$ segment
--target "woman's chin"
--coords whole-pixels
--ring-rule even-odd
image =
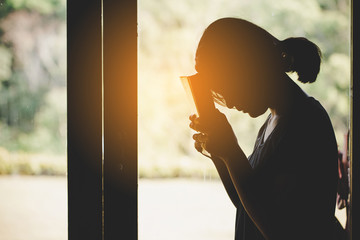
[[[250,117],[255,118],[259,116],[260,115],[256,114],[250,112],[246,112]]]
[[[260,116],[264,114],[267,110],[267,108],[263,108],[251,109],[252,108],[248,109],[244,109],[237,106],[235,106],[235,110],[236,109],[239,111],[243,112],[244,114],[248,114],[250,117],[255,118]]]
[[[256,118],[264,114],[267,110],[266,108],[265,110],[261,109],[263,110],[253,111],[249,111],[247,112],[243,110],[243,112],[248,114],[250,117],[255,118]]]

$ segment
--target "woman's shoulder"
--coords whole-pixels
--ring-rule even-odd
[[[279,130],[282,142],[285,141],[285,145],[289,144],[293,145],[294,144],[298,146],[303,145],[314,144],[314,142],[322,141],[326,141],[330,138],[334,138],[334,133],[331,121],[325,109],[319,101],[313,97],[309,96],[306,96],[301,99],[302,100],[295,103],[290,111],[280,119],[280,123]]]
[[[283,125],[282,130],[282,135],[279,141],[279,151],[278,153],[288,164],[291,158],[291,166],[302,168],[300,166],[307,168],[309,161],[312,165],[316,162],[319,163],[317,169],[324,165],[332,166],[337,159],[337,145],[334,131],[329,117],[324,107],[320,103],[319,101],[312,97],[308,97],[294,113]],[[284,163],[284,161],[280,161],[280,163]]]
[[[285,118],[292,122],[299,125],[299,127],[303,126],[306,127],[310,127],[314,125],[319,124],[330,121],[329,115],[326,110],[320,102],[315,98],[311,96],[305,95],[295,101],[291,109],[287,114]]]
[[[300,144],[308,145],[314,145],[319,146],[320,144],[330,146],[336,146],[336,140],[334,130],[329,116],[326,110],[320,102],[316,99],[314,97],[308,96],[305,100],[301,102],[294,113],[290,118],[289,125],[288,129],[292,139]]]
[[[329,117],[326,110],[320,102],[314,97],[309,95],[299,86],[292,82],[292,100],[290,104],[289,103],[290,108],[287,112],[291,119],[300,122],[302,121],[307,124],[311,124],[311,123],[315,124],[319,122],[325,121],[329,121]]]
[[[314,97],[308,96],[299,109],[300,109],[300,112],[301,116],[299,120],[304,122],[303,123],[307,126],[311,128],[326,127],[332,129],[332,126],[330,118],[326,110],[322,104],[316,99]]]

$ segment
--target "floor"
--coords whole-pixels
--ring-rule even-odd
[[[185,239],[190,240],[233,240],[235,209],[226,194],[220,182],[215,180],[196,180],[177,179],[173,180],[139,180],[139,199],[138,203],[139,213],[139,240],[181,240]],[[26,177],[13,176],[9,177],[0,177],[0,240],[67,240],[67,183],[65,177]],[[345,211],[338,211],[337,215],[341,222],[344,223]]]

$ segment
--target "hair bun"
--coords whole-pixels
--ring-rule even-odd
[[[288,38],[281,41],[281,46],[282,50],[281,55],[284,60],[284,70],[287,72],[296,72],[298,75],[298,80],[304,83],[310,83],[315,82],[320,69],[321,59],[321,52],[318,46],[312,42],[305,38],[301,37],[295,38]]]

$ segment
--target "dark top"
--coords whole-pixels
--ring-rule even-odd
[[[302,103],[296,105],[290,113],[285,116],[281,116],[277,125],[265,142],[263,140],[269,117],[259,131],[253,152],[249,157],[250,164],[255,171],[255,175],[250,181],[251,189],[256,189],[253,194],[254,201],[266,211],[271,220],[271,228],[276,230],[276,239],[304,239],[308,240],[331,239],[332,235],[331,231],[334,218],[337,178],[337,144],[330,120],[326,112],[317,100],[311,97],[306,97]],[[235,240],[261,240],[265,239],[250,218],[241,204],[237,208]]]

